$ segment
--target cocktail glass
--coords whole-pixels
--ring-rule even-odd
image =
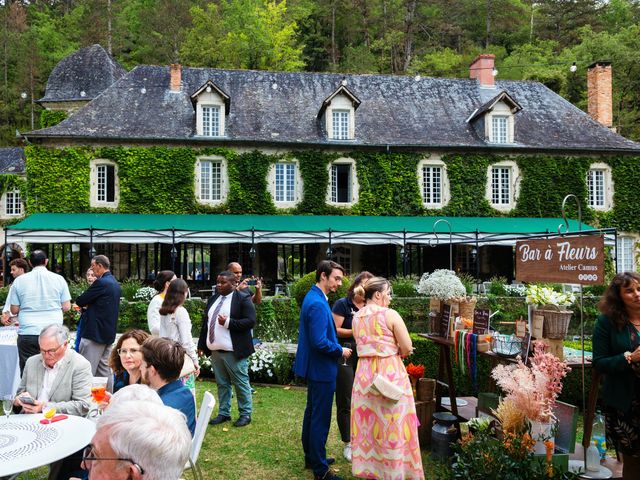
[[[13,397],[9,396],[5,397],[4,396],[2,402],[3,406],[3,410],[6,418],[8,420],[11,413],[12,413],[13,407]]]
[[[51,423],[51,419],[55,416],[56,412],[56,408],[50,405],[48,405],[44,407],[43,412],[45,419],[47,419],[47,423],[49,424]]]

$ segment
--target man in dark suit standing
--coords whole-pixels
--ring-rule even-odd
[[[316,283],[306,295],[301,308],[298,345],[294,367],[295,374],[307,379],[307,403],[304,416],[302,432],[302,444],[305,456],[305,468],[312,468],[315,480],[342,480],[330,470],[328,465],[336,460],[326,458],[326,443],[330,426],[333,397],[335,392],[338,360],[342,357],[348,358],[351,354],[351,349],[341,347],[337,340],[333,319],[327,296],[331,292],[335,292],[342,283],[344,268],[335,262],[326,260],[319,263],[316,273]]]
[[[110,271],[110,261],[105,255],[96,255],[91,262],[91,268],[97,278],[91,286],[75,300],[78,306],[86,308],[86,318],[78,351],[91,363],[93,376],[109,377],[109,389],[112,383],[112,376],[108,363],[116,333],[116,329],[119,311],[121,288],[117,281]]]
[[[238,403],[239,417],[233,425],[240,428],[251,423],[252,399],[248,371],[248,358],[254,351],[251,331],[256,321],[256,312],[250,296],[242,294],[236,291],[237,282],[234,273],[225,270],[217,276],[216,293],[209,300],[206,307],[197,348],[206,355],[210,354],[218,389],[219,405],[218,415],[210,421],[210,425],[216,425],[230,420],[232,384],[235,388]]]

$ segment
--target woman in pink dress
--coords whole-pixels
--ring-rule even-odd
[[[353,293],[365,298],[365,306],[354,315],[352,327],[357,346],[359,360],[353,385],[351,413],[352,473],[359,478],[390,480],[424,479],[417,429],[418,423],[410,381],[401,358],[413,353],[412,343],[403,320],[395,310],[387,308],[390,302],[390,285],[387,279],[375,276],[356,288]],[[384,376],[403,391],[402,397],[396,403],[370,388],[376,374]]]

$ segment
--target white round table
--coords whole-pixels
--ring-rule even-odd
[[[7,420],[3,415],[0,419],[0,477],[14,474],[49,464],[66,457],[76,452],[89,444],[96,430],[96,424],[84,418],[70,415],[66,419],[49,424],[40,424],[43,414],[14,414]]]

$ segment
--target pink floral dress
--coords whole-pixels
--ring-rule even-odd
[[[353,330],[359,359],[352,391],[351,418],[352,470],[353,475],[359,478],[391,480],[424,479],[417,429],[418,423],[410,380],[398,352],[398,346],[392,333],[386,325],[385,312],[389,309],[367,306],[357,312],[353,319]],[[403,389],[404,396],[396,403],[369,388],[376,373],[383,375],[389,380]]]

